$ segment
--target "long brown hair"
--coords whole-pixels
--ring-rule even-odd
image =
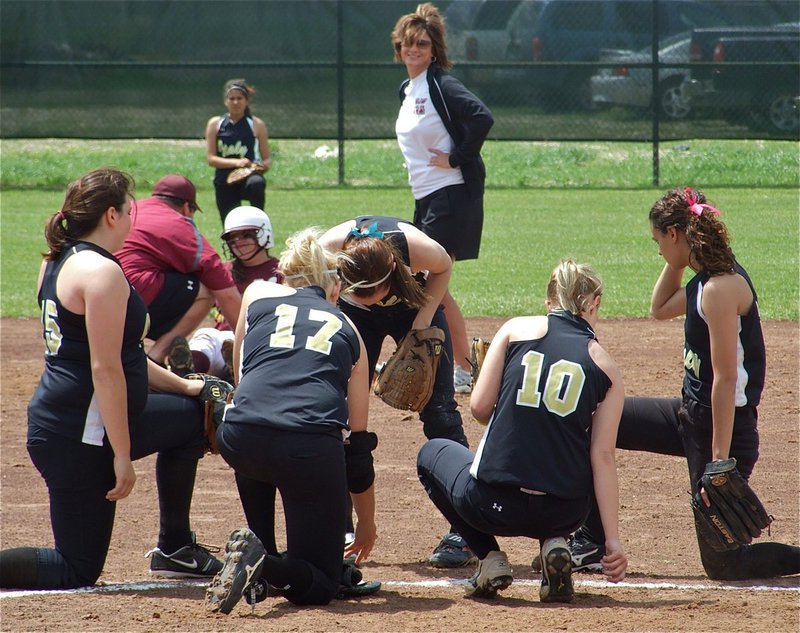
[[[65,241],[79,239],[95,230],[107,210],[112,206],[121,212],[124,204],[134,188],[134,181],[130,175],[115,169],[105,167],[92,170],[68,186],[62,208],[48,219],[45,225],[45,237],[49,251],[43,254],[46,259],[51,261],[58,258],[64,247]]]
[[[346,239],[338,260],[338,264],[343,281],[342,295],[349,293],[359,297],[368,297],[384,284],[380,281],[385,279],[389,287],[389,293],[396,296],[410,307],[419,309],[427,302],[428,296],[421,285],[414,277],[404,262],[401,253],[386,239],[368,236],[357,236],[350,233]]]
[[[447,54],[444,20],[435,6],[431,3],[418,4],[415,12],[404,15],[398,20],[391,34],[395,61],[402,61],[400,51],[403,44],[408,44],[417,40],[422,33],[426,33],[430,37],[432,44],[432,54],[436,63],[445,71],[450,70],[453,65]]]
[[[707,203],[705,195],[700,191],[690,187],[670,189],[651,208],[649,218],[651,225],[663,233],[670,227],[678,228],[685,233],[692,259],[704,271],[712,276],[729,273],[734,270],[735,258],[730,245],[730,238],[727,228],[719,218],[719,211]]]

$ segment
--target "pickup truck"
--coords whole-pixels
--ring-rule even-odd
[[[690,62],[706,62],[701,65],[691,67],[691,75],[681,89],[693,108],[717,110],[733,122],[744,122],[756,129],[766,128],[778,135],[797,134],[800,124],[800,110],[797,105],[800,94],[800,23],[786,23],[768,27],[695,29],[690,44]]]
[[[715,64],[712,68],[712,92],[719,97],[719,107],[728,112],[747,112],[750,125],[757,128],[765,127],[771,132],[778,135],[791,134],[796,135],[800,129],[800,37],[788,35],[781,37],[720,38],[716,43],[713,57]],[[736,62],[751,62],[739,67]]]

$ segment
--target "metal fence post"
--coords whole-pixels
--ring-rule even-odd
[[[653,138],[653,186],[657,187],[660,186],[660,161],[659,157],[660,149],[660,115],[659,92],[659,72],[660,68],[659,51],[659,20],[658,16],[659,4],[659,0],[653,0],[652,27],[652,60],[651,75],[653,114],[652,136]]]
[[[341,187],[345,181],[345,158],[344,135],[345,130],[344,107],[344,54],[343,33],[344,13],[343,4],[344,0],[337,0],[337,129],[338,151],[338,183]]]

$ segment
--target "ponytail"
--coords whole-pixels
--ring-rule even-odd
[[[49,261],[59,258],[66,241],[80,239],[95,230],[106,211],[112,207],[121,210],[134,188],[134,182],[131,176],[121,171],[109,168],[99,168],[89,172],[68,186],[62,208],[51,216],[45,224],[45,235],[48,251],[42,255]]]

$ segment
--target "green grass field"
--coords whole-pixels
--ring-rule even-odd
[[[490,169],[481,259],[457,263],[451,287],[467,316],[504,316],[543,313],[543,291],[549,272],[561,257],[571,256],[594,265],[606,282],[602,315],[606,317],[647,317],[651,289],[663,265],[649,234],[647,212],[666,187],[686,183],[703,187],[712,203],[719,207],[732,235],[735,253],[755,281],[763,318],[798,320],[800,293],[800,217],[797,185],[745,186],[747,177],[769,178],[768,157],[763,157],[759,173],[751,172],[754,153],[733,153],[725,167],[741,181],[717,186],[706,185],[719,174],[704,171],[698,180],[675,180],[657,189],[627,187],[624,165],[613,171],[611,185],[597,182],[611,165],[592,166],[604,160],[610,148],[558,148],[546,163],[536,165],[537,178],[554,181],[545,185],[514,185],[514,164],[526,156],[521,143],[487,147],[485,154]],[[35,282],[44,247],[43,226],[46,218],[60,207],[66,183],[96,165],[111,164],[129,171],[137,179],[137,197],[147,197],[153,182],[168,171],[181,171],[197,182],[202,213],[197,216],[198,225],[216,246],[221,228],[210,183],[211,170],[184,155],[198,150],[186,142],[52,141],[45,161],[41,141],[30,142],[30,157],[24,149],[25,141],[3,142],[0,242],[1,249],[0,310],[3,317],[36,317]],[[327,227],[362,213],[376,213],[412,217],[412,195],[399,177],[391,183],[369,175],[399,168],[399,152],[388,142],[352,143],[350,170],[364,174],[344,188],[324,184],[336,175],[335,161],[308,160],[310,165],[334,173],[321,175],[307,169],[307,180],[290,185],[279,178],[280,168],[270,172],[266,206],[276,233],[276,255],[289,234],[308,225]],[[290,146],[295,154],[311,153],[318,142],[280,142],[279,166]],[[798,160],[786,144],[777,143],[772,162],[777,167]],[[561,181],[571,170],[573,174],[573,188]],[[165,163],[192,165],[186,169],[165,168]],[[163,152],[153,155],[153,143],[163,144]],[[540,147],[530,157],[547,155]],[[615,160],[623,160],[617,147]],[[629,154],[640,149],[628,146]]]

